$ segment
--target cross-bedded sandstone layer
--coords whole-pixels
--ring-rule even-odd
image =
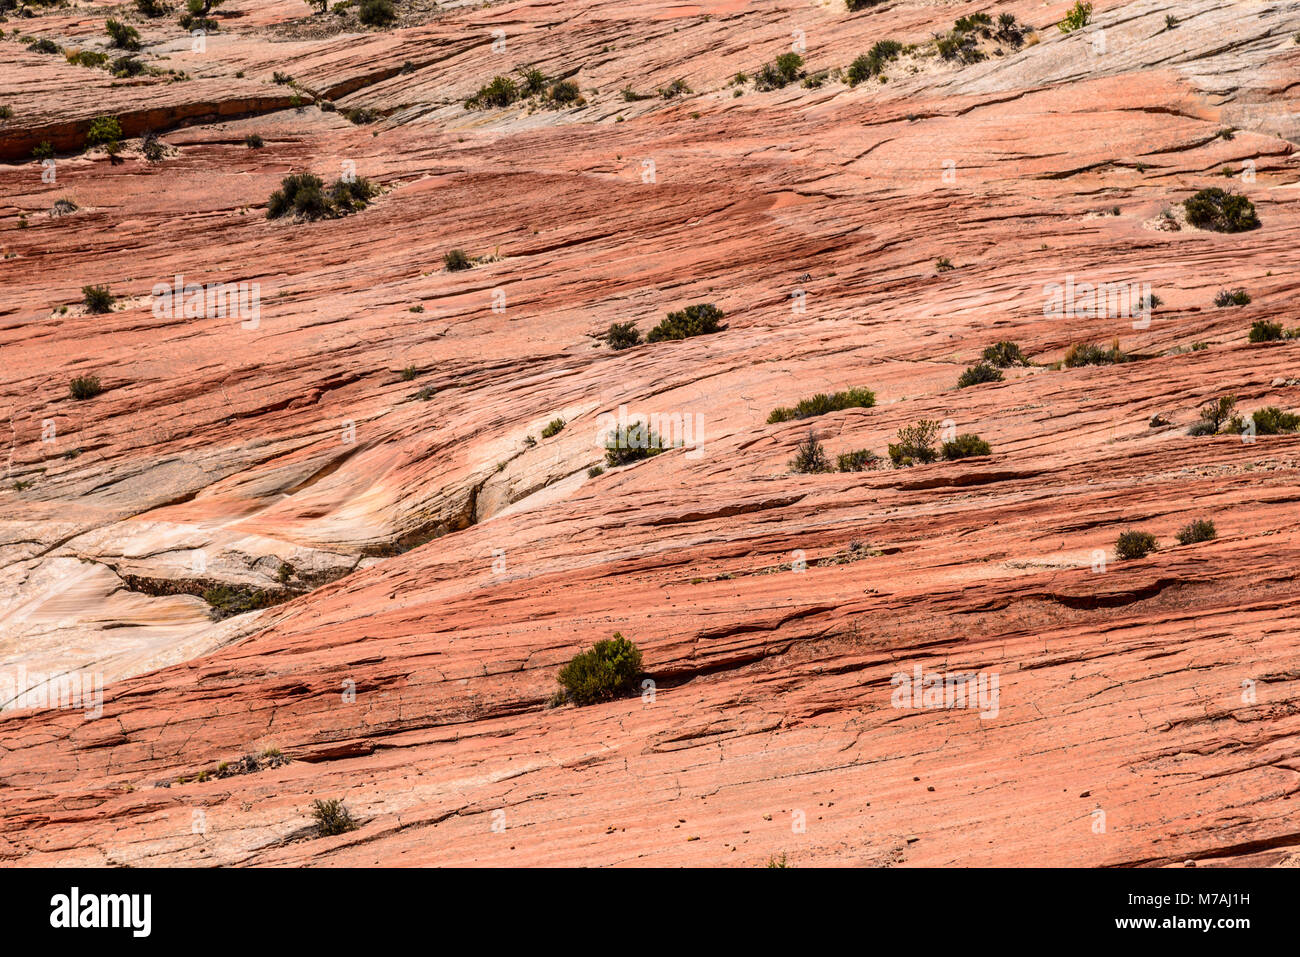
[[[391,30],[365,30],[297,3],[230,0],[200,53],[172,17],[146,21],[125,5],[82,2],[2,25],[0,237],[0,406],[9,432],[0,502],[0,659],[7,673],[102,675],[103,711],[12,709],[0,713],[0,857],[21,864],[766,864],[1051,864],[1286,863],[1300,853],[1297,593],[1300,441],[1294,436],[1188,436],[1202,404],[1233,393],[1240,409],[1300,409],[1299,343],[1246,341],[1256,319],[1296,326],[1298,5],[1287,3],[1100,3],[1085,31],[1057,31],[1067,5],[891,3],[853,14],[832,2],[414,4]],[[987,438],[991,456],[861,473],[792,475],[788,463],[811,427],[831,454],[885,445],[920,418]],[[584,708],[549,706],[561,664],[617,630],[641,647],[655,694]],[[368,208],[344,218],[303,224],[265,218],[267,198],[290,171],[335,178],[350,165],[382,189]],[[696,444],[596,476],[598,422],[621,407],[698,423]],[[809,74],[844,66],[883,38],[916,45],[876,79],[760,90],[737,83],[801,38]],[[1044,316],[1045,287],[1075,282],[1149,283],[1160,300],[1147,326],[1113,315]],[[964,66],[928,54],[930,36],[981,9],[1037,27],[1025,44]],[[895,674],[996,673],[998,711],[893,707]],[[528,64],[578,83],[585,105],[467,110],[462,102],[495,76]],[[135,25],[153,73],[125,79],[28,49],[14,34],[99,51],[109,14]],[[258,317],[158,315],[152,289],[178,275],[193,283],[257,283]],[[594,338],[614,322],[654,323],[693,301],[725,310],[724,332],[614,352]],[[1213,234],[1181,223],[1181,200],[1210,185],[1248,194],[1263,225],[1247,234]],[[769,426],[771,409],[855,385],[876,391],[877,406]],[[959,391],[957,376],[996,340],[1017,340],[1037,364]],[[312,836],[311,800],[342,797],[362,826],[336,838]],[[202,594],[215,586],[252,589],[274,605],[215,621]],[[1134,362],[1055,369],[1072,344],[1116,340]],[[119,160],[78,147],[96,116],[117,116],[127,141]],[[1130,526],[1155,532],[1162,548],[1142,560],[1116,560],[1115,537]],[[242,775],[214,769],[270,747],[293,760]],[[1213,518],[1217,540],[1178,547],[1174,532],[1194,519]],[[80,305],[83,285],[107,284],[120,301],[103,316]],[[68,396],[73,376],[97,375],[105,391],[83,402]],[[55,149],[53,183],[29,151],[42,140]],[[137,151],[146,130],[169,147],[159,163]],[[442,267],[453,247],[481,260],[464,272]],[[1241,287],[1249,305],[1215,308],[1217,292]]]

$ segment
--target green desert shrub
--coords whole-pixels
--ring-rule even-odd
[[[1003,380],[1003,374],[997,367],[985,362],[980,362],[968,368],[959,376],[958,387],[963,388],[978,384]]]
[[[470,269],[473,265],[469,256],[462,250],[458,248],[454,248],[444,255],[444,267],[449,271],[459,271]]]
[[[887,39],[879,41],[865,54],[860,55],[851,63],[846,72],[846,78],[850,84],[855,86],[859,83],[880,75],[888,63],[899,56],[903,49],[902,44],[894,40]]]
[[[132,56],[126,55],[114,59],[109,67],[109,72],[116,78],[126,78],[138,76],[145,72],[147,68],[144,63]]]
[[[596,642],[592,649],[575,655],[559,672],[558,679],[564,697],[580,706],[611,700],[632,690],[642,671],[643,663],[641,651],[631,642],[616,632],[611,638]]]
[[[394,22],[397,18],[397,13],[392,0],[361,0],[358,10],[358,19],[363,25],[378,27],[386,26]]]
[[[1110,350],[1096,345],[1081,343],[1075,343],[1068,349],[1063,361],[1064,366],[1072,368],[1093,365],[1101,365],[1121,363],[1127,361],[1127,357],[1120,349],[1117,341],[1112,343]]]
[[[522,67],[517,70],[520,76],[518,95],[525,97],[538,95],[544,92],[548,83],[549,79],[541,69],[534,67]]]
[[[1282,324],[1266,320],[1256,320],[1252,324],[1248,334],[1249,342],[1261,342],[1281,340],[1284,336]]]
[[[319,836],[332,836],[348,832],[356,829],[359,826],[348,810],[339,799],[322,800],[318,799],[313,802],[312,815],[315,820]]]
[[[588,468],[587,472],[588,478],[595,478],[603,474],[604,474],[605,468],[599,465],[595,465]]]
[[[999,368],[1007,368],[1013,366],[1028,366],[1030,361],[1017,343],[1009,341],[1001,341],[985,348],[982,355],[983,360]]]
[[[898,443],[889,443],[887,451],[892,463],[897,467],[906,467],[934,462],[938,457],[939,453],[934,444],[939,428],[939,423],[933,420],[922,420],[914,425],[900,428],[897,433]]]
[[[65,59],[71,64],[91,68],[103,67],[109,60],[108,54],[96,51],[83,50],[65,52]]]
[[[116,300],[107,285],[88,285],[82,287],[83,302],[88,312],[94,314],[103,314],[111,312]]]
[[[872,391],[861,387],[856,387],[832,394],[820,393],[801,400],[792,408],[779,407],[770,413],[767,422],[771,424],[814,417],[851,408],[869,408],[874,406],[876,398]]]
[[[299,220],[310,221],[342,217],[364,208],[377,191],[373,184],[363,177],[355,177],[349,180],[339,179],[326,190],[321,179],[310,173],[290,174],[282,179],[281,188],[275,191],[268,200],[267,219],[274,219],[290,215]]]
[[[158,18],[166,15],[172,8],[168,5],[160,0],[134,0],[135,6],[139,13],[148,18]]]
[[[886,0],[846,0],[846,7],[851,12],[856,12],[874,7],[886,2]]]
[[[877,469],[883,464],[883,459],[870,449],[862,449],[842,453],[837,456],[837,471],[842,472],[862,472]]]
[[[659,89],[658,94],[664,99],[673,99],[679,96],[685,96],[693,93],[692,89],[683,78],[679,78],[674,80],[665,87]]]
[[[548,92],[548,98],[551,103],[563,106],[583,104],[583,98],[577,84],[571,81],[564,80],[557,82],[551,86]]]
[[[1130,529],[1123,532],[1119,535],[1116,546],[1116,553],[1122,559],[1134,559],[1144,557],[1158,547],[1154,535],[1143,531]]]
[[[1260,225],[1253,203],[1245,196],[1229,192],[1217,187],[1202,190],[1183,202],[1187,221],[1194,226],[1214,231],[1232,233],[1254,229]]]
[[[52,41],[46,38],[35,39],[28,43],[28,49],[34,52],[49,54],[56,54],[60,52],[59,46]]]
[[[1218,433],[1225,425],[1234,419],[1236,400],[1236,395],[1225,395],[1203,406],[1199,412],[1199,419],[1189,430],[1190,435],[1213,435]]]
[[[805,439],[801,441],[790,464],[791,471],[798,473],[824,473],[832,471],[825,451],[814,432],[809,432]]]
[[[607,464],[611,466],[619,466],[657,455],[665,450],[662,438],[651,430],[648,424],[643,422],[633,422],[615,429],[613,433],[607,435],[605,443]]]
[[[108,18],[105,24],[105,29],[111,40],[111,45],[126,50],[135,51],[140,49],[140,36],[136,29],[113,18]]]
[[[475,94],[465,101],[465,108],[479,110],[506,107],[522,97],[519,86],[509,77],[498,75],[478,90]]]
[[[1255,433],[1259,435],[1269,435],[1295,433],[1300,426],[1300,415],[1283,411],[1277,407],[1269,406],[1255,411],[1252,415]]]
[[[118,119],[112,116],[101,116],[92,120],[87,132],[85,140],[86,147],[90,147],[118,142],[123,135]]]
[[[1217,531],[1212,521],[1202,519],[1193,521],[1178,531],[1176,536],[1179,544],[1184,545],[1212,540],[1217,537]]]
[[[541,435],[543,439],[552,437],[562,431],[566,424],[565,420],[557,417],[549,422],[542,430]]]
[[[668,313],[667,318],[654,327],[647,336],[646,341],[650,343],[669,340],[680,340],[696,336],[715,333],[721,330],[720,321],[725,314],[714,305],[709,303],[692,304],[680,311]]]
[[[764,65],[755,75],[755,88],[759,90],[772,90],[781,88],[804,77],[804,59],[799,53],[789,52],[777,56],[773,63]]]
[[[251,149],[257,149],[261,148],[265,145],[262,136],[256,133],[251,133],[246,136],[244,141],[246,146]]]
[[[612,323],[601,338],[613,349],[617,351],[633,347],[641,343],[641,336],[635,321]]]
[[[1057,25],[1062,33],[1070,33],[1087,25],[1090,21],[1093,8],[1093,4],[1084,0],[1076,0],[1075,4],[1067,13],[1065,18]]]
[[[1216,296],[1214,302],[1216,307],[1223,308],[1231,306],[1241,306],[1251,303],[1251,298],[1247,292],[1241,288],[1231,290],[1221,290]]]
[[[206,589],[202,596],[209,606],[209,615],[217,620],[268,607],[278,602],[283,596],[271,591],[250,586],[236,586],[221,584]]]
[[[991,454],[990,444],[975,434],[968,433],[959,435],[953,440],[944,442],[941,451],[942,457],[947,460],[955,460],[975,456],[983,456]]]
[[[100,394],[103,390],[99,377],[92,375],[74,377],[70,382],[69,389],[72,398],[80,401],[92,398]]]
[[[42,141],[32,149],[32,158],[35,160],[41,160],[53,158],[54,152],[52,145],[49,141]]]

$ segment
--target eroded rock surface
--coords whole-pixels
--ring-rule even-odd
[[[1097,3],[1092,25],[1067,35],[1055,27],[1069,5],[892,3],[854,14],[836,2],[402,4],[399,24],[376,31],[294,1],[228,0],[200,51],[172,17],[147,20],[118,3],[84,2],[6,23],[0,45],[0,190],[0,347],[5,479],[0,491],[0,660],[4,675],[93,675],[104,684],[97,708],[0,708],[0,858],[11,864],[709,864],[1003,865],[1280,864],[1298,859],[1300,438],[1187,435],[1202,405],[1232,393],[1240,409],[1300,409],[1300,342],[1249,343],[1253,321],[1299,326],[1295,279],[1300,217],[1296,159],[1300,5],[1220,1]],[[791,474],[788,463],[811,428],[831,454],[885,446],[921,418],[989,440],[991,456],[858,473]],[[589,707],[550,707],[557,671],[574,653],[617,630],[641,647],[654,693]],[[266,201],[289,171],[334,179],[352,169],[381,187],[370,207],[339,220],[267,220]],[[692,423],[692,445],[595,476],[598,429],[621,409]],[[802,39],[809,74],[842,68],[884,38],[914,45],[875,79],[754,90],[755,71]],[[1046,288],[1065,283],[1148,283],[1159,300],[1148,324],[1109,314],[1045,317]],[[578,84],[584,105],[466,110],[463,101],[495,76],[529,65]],[[923,672],[997,675],[996,709],[895,708],[896,675]],[[103,51],[109,14],[138,28],[150,73],[126,79],[28,49],[18,36]],[[981,9],[1036,27],[1021,46],[983,42],[988,59],[964,65],[934,57],[929,39]],[[724,332],[614,352],[594,337],[631,319],[643,331],[692,302],[715,302],[726,314]],[[159,315],[155,284],[257,283],[257,316]],[[1221,235],[1186,225],[1180,202],[1209,185],[1249,195],[1263,226]],[[855,385],[876,391],[877,405],[769,426],[771,409]],[[996,340],[1016,340],[1036,363],[959,391],[956,378]],[[314,839],[308,808],[319,797],[342,797],[362,827]],[[80,145],[98,115],[118,116],[125,139],[119,162]],[[1071,344],[1117,342],[1134,362],[1059,368]],[[1144,559],[1117,560],[1114,540],[1130,526],[1155,533],[1161,548]],[[223,617],[203,596],[218,587],[258,597],[258,607]],[[269,748],[292,760],[244,774],[215,772]],[[1175,531],[1201,517],[1216,522],[1217,540],[1177,546]],[[80,302],[89,284],[109,284],[118,304],[92,315]],[[104,392],[75,401],[68,381],[97,375]],[[1247,288],[1248,306],[1215,308],[1217,292]],[[139,153],[146,130],[169,147],[158,163]],[[478,259],[471,270],[444,269],[451,248]],[[29,155],[49,141],[55,180]]]

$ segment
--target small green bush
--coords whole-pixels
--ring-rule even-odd
[[[1116,553],[1122,559],[1134,559],[1144,557],[1158,547],[1154,535],[1142,531],[1129,529],[1119,535],[1116,546]]]
[[[41,160],[53,158],[54,152],[52,145],[49,141],[42,141],[33,148],[31,157],[35,160]]]
[[[851,12],[856,12],[874,7],[886,2],[886,0],[846,0],[846,7]]]
[[[1233,420],[1235,411],[1236,401],[1236,395],[1225,395],[1202,407],[1199,413],[1199,421],[1190,428],[1189,435],[1210,435],[1217,434],[1225,424]]]
[[[1251,298],[1247,292],[1241,288],[1233,290],[1221,290],[1216,296],[1214,302],[1216,307],[1222,308],[1230,306],[1241,306],[1251,303]]]
[[[473,264],[469,256],[462,249],[456,248],[447,252],[444,256],[444,266],[449,272],[466,270],[471,268]]]
[[[1257,320],[1252,323],[1247,339],[1251,342],[1261,342],[1281,340],[1284,335],[1282,324],[1265,320]]]
[[[887,451],[892,463],[897,467],[909,467],[919,464],[933,463],[938,457],[939,453],[934,444],[939,428],[939,423],[933,420],[922,420],[914,425],[900,428],[897,433],[898,443],[889,443]]]
[[[1228,192],[1218,187],[1202,189],[1183,203],[1188,222],[1194,226],[1220,232],[1234,233],[1258,228],[1260,224],[1253,203],[1245,196]]]
[[[246,146],[251,149],[260,149],[265,145],[262,136],[256,133],[251,133],[245,137],[244,141]]]
[[[88,285],[82,287],[83,297],[83,302],[88,312],[94,314],[105,314],[111,312],[116,299],[111,293],[107,285],[98,286]]]
[[[614,350],[618,351],[636,346],[641,343],[641,336],[634,320],[620,323],[612,323],[601,338]]]
[[[646,341],[650,343],[669,340],[680,340],[696,336],[715,333],[721,330],[720,321],[725,314],[714,305],[709,303],[688,305],[684,310],[669,313],[666,318],[653,328],[647,336]]]
[[[883,459],[870,449],[862,449],[843,453],[837,455],[837,468],[839,472],[862,472],[877,469],[882,465]]]
[[[594,478],[604,474],[605,469],[602,466],[596,465],[588,468],[587,472],[588,478]]]
[[[542,430],[541,435],[543,439],[549,438],[557,434],[564,429],[566,423],[564,419],[557,417],[549,422]]]
[[[819,393],[799,401],[794,408],[779,407],[771,412],[767,420],[768,424],[772,424],[824,415],[833,412],[853,408],[869,408],[874,406],[876,399],[874,392],[859,386],[847,390],[831,394]]]
[[[518,84],[508,77],[498,75],[478,90],[475,94],[465,101],[465,109],[481,110],[492,108],[502,108],[510,105],[522,97]]]
[[[633,689],[642,672],[643,664],[641,650],[619,633],[615,633],[612,638],[596,642],[592,649],[575,655],[559,672],[558,681],[566,698],[580,706],[588,705],[610,700]]]
[[[358,20],[364,25],[376,27],[382,27],[393,23],[398,17],[393,3],[389,0],[361,0],[358,11]]]
[[[74,400],[87,400],[101,394],[103,389],[98,377],[93,375],[74,377],[70,382],[69,387],[70,394]]]
[[[209,606],[209,615],[217,620],[268,607],[275,604],[284,597],[274,592],[249,586],[234,586],[222,584],[207,588],[202,596]]]
[[[968,433],[957,436],[954,440],[944,442],[941,451],[942,457],[947,460],[955,460],[975,456],[983,456],[991,454],[991,448],[988,442],[984,440],[977,435]]]
[[[34,39],[28,43],[28,49],[34,52],[49,54],[56,54],[60,52],[59,46],[51,40],[44,38],[39,39]]]
[[[1121,363],[1127,361],[1127,357],[1120,349],[1116,341],[1109,350],[1093,344],[1075,343],[1067,351],[1063,361],[1064,366],[1072,368],[1090,365],[1101,365]]]
[[[339,799],[322,800],[318,799],[313,802],[312,815],[316,822],[319,836],[333,836],[354,830],[359,826],[348,810]]]
[[[1214,523],[1208,520],[1196,520],[1179,530],[1176,536],[1179,544],[1184,545],[1213,540],[1218,536]]]
[[[1001,341],[985,348],[982,355],[983,360],[999,368],[1007,368],[1013,366],[1030,366],[1030,361],[1017,343],[1009,341]]]
[[[606,436],[606,463],[611,466],[619,466],[657,455],[665,451],[661,437],[650,430],[649,424],[638,422],[619,427],[610,435]]]
[[[805,439],[798,446],[795,457],[790,462],[790,470],[797,473],[824,473],[832,471],[831,467],[824,449],[814,432],[809,432]]]
[[[1284,411],[1276,407],[1270,406],[1255,411],[1252,415],[1255,433],[1259,435],[1271,435],[1293,433],[1300,427],[1300,415]]]
[[[548,98],[552,104],[563,106],[574,105],[582,105],[584,99],[577,84],[571,81],[563,80],[552,85],[548,93]]]
[[[142,15],[148,18],[158,18],[166,15],[171,10],[170,6],[161,0],[134,0],[135,7]]]
[[[108,116],[100,116],[91,121],[85,140],[87,147],[115,143],[121,139],[123,135],[120,125],[116,117]]]
[[[876,42],[868,53],[859,56],[851,63],[846,72],[846,78],[851,86],[855,86],[859,83],[880,75],[888,63],[899,56],[903,49],[902,44],[897,41],[887,39]]]
[[[108,18],[105,25],[106,31],[111,39],[111,45],[125,50],[136,51],[140,49],[140,36],[136,29],[113,18]]]
[[[1093,4],[1084,0],[1076,0],[1075,4],[1067,13],[1065,18],[1057,25],[1062,33],[1070,33],[1087,25],[1090,21],[1093,8]]]
[[[755,88],[762,91],[779,89],[802,78],[805,74],[803,57],[794,51],[778,55],[773,63],[765,65],[755,74]]]
[[[1003,373],[997,368],[990,364],[984,362],[980,362],[975,365],[967,368],[960,376],[958,382],[958,387],[963,388],[978,384],[1003,380]]]

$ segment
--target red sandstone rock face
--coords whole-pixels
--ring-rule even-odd
[[[298,3],[230,0],[202,54],[171,19],[126,18],[142,32],[145,63],[188,73],[122,79],[26,49],[13,34],[101,50],[105,2],[3,24],[0,216],[0,402],[8,432],[0,504],[1,673],[94,675],[103,680],[102,714],[0,703],[0,856],[14,864],[764,864],[971,865],[1276,864],[1297,861],[1299,439],[1186,435],[1201,405],[1231,392],[1241,409],[1300,409],[1299,344],[1247,342],[1252,321],[1297,321],[1296,11],[1278,3],[1098,3],[1092,28],[1066,36],[1054,27],[1069,4],[997,4],[1037,30],[1038,41],[963,67],[911,52],[875,80],[758,92],[730,81],[783,53],[801,30],[810,72],[844,66],[882,37],[921,45],[981,5],[893,4],[851,15],[838,3],[505,3],[414,7],[394,30],[342,28]],[[855,474],[792,475],[788,462],[811,427],[831,454],[885,446],[920,418],[987,438],[991,456]],[[617,630],[641,647],[654,693],[584,708],[548,706],[564,661]],[[369,208],[343,219],[299,224],[265,218],[266,199],[291,170],[336,178],[348,163],[383,189]],[[689,419],[697,444],[589,478],[604,456],[596,435],[620,409]],[[461,102],[494,75],[528,63],[579,83],[582,108],[468,111]],[[1046,287],[1067,282],[1147,282],[1161,301],[1146,328],[1111,314],[1045,318]],[[1243,235],[1161,228],[1161,211],[1214,184],[1248,194],[1263,226]],[[650,329],[667,311],[705,300],[726,311],[725,332],[614,353],[592,337],[619,320]],[[896,675],[922,672],[997,675],[995,710],[897,707]],[[258,318],[156,315],[154,284],[258,283]],[[129,141],[120,161],[71,151],[106,112],[132,137],[152,128],[176,152],[151,165]],[[771,409],[853,385],[875,390],[877,406],[769,426]],[[1017,340],[1038,364],[960,391],[957,376],[995,340]],[[213,584],[259,587],[291,600],[214,623],[200,594]],[[1072,343],[1113,341],[1140,362],[1053,369]],[[362,826],[338,837],[314,837],[310,802],[341,797]],[[1128,526],[1152,531],[1162,546],[1146,559],[1118,561],[1114,540]],[[212,776],[216,766],[274,747],[291,763],[235,776]],[[86,315],[80,288],[106,282],[121,300],[110,315]],[[1218,540],[1180,547],[1174,532],[1196,518],[1214,519]],[[365,126],[313,105],[319,98],[381,114]],[[43,139],[58,149],[53,184],[27,155]],[[472,270],[448,273],[441,259],[453,247],[483,258]],[[67,382],[91,373],[106,391],[76,402]],[[1252,303],[1216,309],[1215,293],[1240,286]],[[628,101],[681,78],[691,94]],[[65,196],[77,212],[46,215]]]

